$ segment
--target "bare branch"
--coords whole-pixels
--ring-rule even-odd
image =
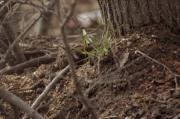
[[[0,88],[0,97],[4,100],[14,105],[19,108],[23,111],[27,113],[31,118],[36,119],[43,119],[43,118],[38,112],[34,110],[26,103],[18,97],[6,90],[1,87]]]
[[[15,44],[17,44],[21,38],[23,38],[26,34],[37,22],[38,21],[40,20],[45,13],[47,13],[47,9],[49,13],[51,11],[49,11],[52,6],[53,6],[54,2],[50,2],[52,3],[47,5],[48,6],[43,6],[43,8],[42,12],[31,21],[31,23],[29,23],[25,30],[16,38],[10,46],[5,55],[4,58],[5,60],[7,58],[9,54],[12,50],[14,48]],[[30,2],[28,2],[26,3],[32,5],[32,6],[36,6],[37,7],[36,5]],[[21,3],[25,3],[27,2],[20,1],[22,2],[18,1]],[[41,8],[42,7],[38,6],[39,7]],[[18,2],[17,0],[16,2]]]
[[[17,64],[16,66],[8,67],[3,68],[5,69],[0,70],[0,74],[3,75],[1,74],[12,73],[17,72],[24,69],[25,68],[32,66],[36,66],[43,63],[48,63],[55,60],[55,58],[56,54],[49,54],[51,55],[47,55],[35,58],[28,61],[22,62],[24,63]]]
[[[7,0],[7,2],[6,0],[0,8],[0,21],[2,21],[7,13],[8,12],[9,6],[13,6],[15,4],[11,2],[13,1],[11,0]]]
[[[43,13],[47,13],[47,12],[55,15],[55,14],[54,10],[51,10],[52,6],[53,6],[54,2],[49,2],[51,3],[46,6],[47,5],[39,5],[34,3],[30,1],[24,0],[15,0],[15,3],[18,3],[23,5],[23,4],[31,6],[38,9],[39,11]]]

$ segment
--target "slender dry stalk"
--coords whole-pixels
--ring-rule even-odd
[[[75,85],[76,90],[78,94],[79,98],[82,103],[87,109],[92,116],[93,119],[98,119],[98,115],[94,108],[90,102],[84,95],[81,89],[80,83],[78,82],[78,78],[75,72],[76,65],[75,64],[70,47],[67,41],[67,37],[65,29],[65,26],[68,21],[72,16],[75,9],[76,5],[78,1],[79,0],[74,0],[74,2],[71,7],[71,11],[70,9],[69,11],[65,17],[63,15],[63,21],[61,21],[62,18],[59,10],[60,10],[59,4],[59,0],[56,0],[57,4],[56,3],[57,7],[58,15],[60,30],[61,30],[63,45],[64,43],[66,53],[68,60],[70,66],[73,79],[73,81]]]

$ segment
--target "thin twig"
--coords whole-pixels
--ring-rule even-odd
[[[75,9],[76,5],[78,1],[79,0],[74,0],[74,2],[71,7],[71,11],[70,9],[69,12],[68,12],[66,17],[64,18],[62,22],[60,22],[59,23],[60,28],[62,35],[62,41],[65,47],[65,50],[67,55],[68,61],[70,66],[73,79],[74,85],[75,83],[76,90],[79,96],[80,100],[87,109],[92,116],[93,119],[98,119],[98,115],[94,108],[90,102],[84,95],[81,89],[80,82],[79,84],[77,76],[75,72],[75,68],[76,66],[74,61],[73,58],[69,45],[67,41],[66,31],[65,30],[65,26],[68,21],[72,16]],[[58,2],[60,1],[56,0],[57,1],[57,5],[58,17],[59,21],[62,19],[60,18],[62,18],[59,10],[60,10]]]
[[[174,73],[171,69],[164,64],[151,57],[144,53],[138,50],[136,50],[135,53],[138,53],[145,57],[158,64],[162,66],[170,72],[168,73],[170,73],[175,76],[178,76],[178,74]],[[179,74],[179,76],[180,76],[180,75]]]
[[[143,51],[136,50],[135,53],[139,53],[140,54],[146,58],[156,63],[157,64],[158,64],[164,67],[170,74],[174,76],[174,79],[176,86],[177,89],[179,86],[177,79],[177,77],[180,77],[180,75],[172,71],[169,67],[155,59],[142,52]]]
[[[11,2],[13,1],[11,0],[7,1],[6,1],[2,7],[0,9],[0,20],[2,21],[5,15],[6,13],[7,15],[8,9],[9,6],[13,6],[15,4]]]
[[[20,40],[20,39],[24,37],[26,34],[36,23],[42,16],[42,14],[38,15],[36,18],[35,17],[32,21],[21,34],[17,37],[9,47],[9,48],[6,52],[5,57],[4,55],[4,59],[8,59],[7,58],[9,54],[12,50],[16,43],[17,44]]]
[[[23,111],[27,113],[31,118],[36,119],[43,119],[43,117],[36,111],[31,108],[28,104],[18,97],[6,90],[2,88],[0,88],[0,97],[4,100],[10,103],[19,108]]]

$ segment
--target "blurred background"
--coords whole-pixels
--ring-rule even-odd
[[[98,26],[97,23],[99,23],[99,21],[101,17],[98,4],[96,0],[79,0],[79,1],[72,17],[67,24],[68,33],[70,34],[74,34],[75,33],[80,32],[80,28],[85,28],[89,30],[94,28]],[[34,26],[30,31],[29,33],[34,36],[35,35],[51,35],[56,36],[60,35],[59,31],[61,31],[59,29],[57,17],[56,17],[50,13],[43,16]],[[13,16],[12,18],[11,16],[11,24],[14,28],[16,32],[17,31],[21,32],[26,26],[29,20],[38,14],[39,14],[39,9],[25,4],[20,4],[17,8]],[[48,5],[50,2],[50,0],[34,0],[30,2],[32,2],[37,5],[39,4],[40,6],[43,2],[44,5]],[[61,0],[63,7],[68,9],[73,1],[74,0]],[[50,9],[53,10],[57,9],[56,8],[56,6],[52,5]]]

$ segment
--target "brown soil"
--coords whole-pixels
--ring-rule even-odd
[[[113,42],[111,51],[107,56],[101,57],[99,65],[96,58],[79,65],[76,72],[81,83],[81,86],[85,94],[90,100],[102,119],[179,119],[180,117],[175,117],[180,114],[180,77],[174,75],[176,74],[180,74],[180,37],[162,29],[165,27],[155,25],[150,27],[143,27],[140,31],[130,34],[123,38],[114,40]],[[60,119],[57,114],[63,115],[69,119],[89,119],[91,118],[87,110],[83,108],[82,104],[78,99],[70,73],[68,73],[49,94],[37,109],[45,118],[56,119]],[[26,69],[23,74],[6,75],[2,75],[0,79],[1,80],[0,85],[17,95],[31,105],[36,98],[40,94],[55,75],[55,73],[61,69],[56,67],[57,61],[49,64],[43,64],[38,67]],[[24,114],[13,106],[1,100],[0,101],[0,115],[3,115],[7,119],[18,119]],[[41,49],[43,52],[48,51],[54,52],[58,49],[49,43],[57,42],[57,39],[52,37],[39,37],[37,38],[27,38],[30,39],[36,39],[41,45],[41,46],[33,44],[34,48],[32,49]],[[123,56],[128,53],[129,54],[121,68],[116,66],[122,64]],[[44,38],[43,45],[41,42]],[[25,40],[28,42],[31,40]],[[100,67],[98,71],[98,66]]]

